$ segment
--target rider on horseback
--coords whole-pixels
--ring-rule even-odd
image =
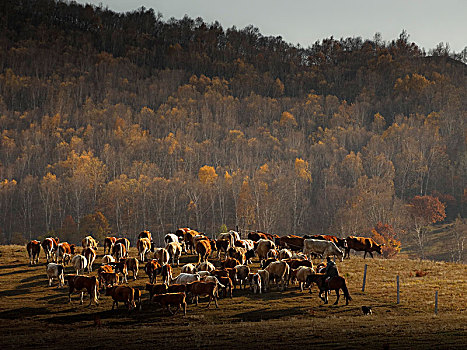
[[[325,285],[328,286],[329,280],[334,277],[339,276],[338,270],[336,265],[334,261],[333,262],[329,256],[327,258],[327,262],[325,270]]]

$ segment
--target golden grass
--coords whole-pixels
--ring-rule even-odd
[[[271,348],[360,348],[364,345],[374,348],[427,348],[435,346],[441,348],[464,348],[467,344],[467,270],[466,265],[405,259],[385,260],[378,258],[364,260],[353,255],[349,261],[337,262],[341,275],[345,277],[353,299],[347,307],[342,297],[338,306],[324,305],[317,295],[316,286],[311,294],[299,291],[296,285],[283,292],[274,289],[267,294],[253,295],[249,290],[235,291],[233,299],[219,299],[219,310],[212,304],[210,309],[206,309],[206,300],[201,301],[200,306],[188,305],[187,316],[162,314],[161,309],[148,303],[147,294],[143,294],[143,311],[128,313],[123,307],[111,312],[112,300],[102,294],[99,307],[79,305],[78,295],[73,296],[71,305],[67,301],[67,288],[48,287],[43,254],[40,265],[29,267],[26,249],[21,246],[0,246],[0,344],[5,348],[58,348],[67,349],[95,347],[106,348],[146,348],[151,345],[160,348]],[[141,270],[137,281],[130,280],[130,285],[143,288],[148,279]],[[400,276],[400,305],[396,304],[396,275]],[[364,264],[368,265],[365,293],[361,292]],[[361,305],[372,306],[373,316],[362,316]],[[434,315],[434,294],[439,290],[439,314]],[[184,255],[183,262],[194,261],[194,257]],[[415,277],[417,271],[426,272],[425,276]],[[100,326],[95,325],[96,314],[100,321]],[[335,299],[334,292],[330,297],[331,305]],[[130,254],[136,257],[136,251],[132,248]],[[259,268],[256,261],[252,269]]]

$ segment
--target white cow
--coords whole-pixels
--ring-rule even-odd
[[[73,256],[71,263],[72,263],[72,265],[76,271],[77,276],[78,275],[86,269],[88,263],[86,257],[80,254]]]
[[[165,265],[169,263],[170,256],[168,251],[164,248],[155,248],[154,251],[154,259],[157,259],[158,261],[161,265]]]
[[[179,259],[182,251],[182,247],[179,243],[175,242],[172,242],[167,244],[166,249],[172,259],[172,263],[173,265],[175,264],[175,260],[177,260],[177,266],[179,266]]]
[[[192,274],[196,273],[197,270],[195,265],[191,263],[187,263],[181,268],[181,272],[183,273],[187,273]]]
[[[262,282],[261,277],[258,273],[254,274],[255,273],[251,273],[248,275],[248,279],[250,284],[250,288],[253,292],[254,294],[258,293],[261,294],[262,292]]]
[[[303,293],[303,287],[306,282],[308,276],[315,273],[315,271],[310,267],[305,266],[301,266],[296,269],[292,270],[291,275],[292,275],[296,278],[299,283],[300,289]],[[310,286],[310,291],[311,289],[311,284]]]
[[[319,254],[323,255],[323,258],[327,258],[329,256],[340,256],[342,262],[344,254],[343,251],[338,248],[334,242],[322,240],[310,239],[305,239],[304,244],[303,253],[309,256],[310,261],[312,253]]]
[[[196,281],[200,281],[200,275],[198,274],[192,274],[184,273],[180,273],[176,278],[172,279],[171,280],[171,284],[185,284],[190,283]]]
[[[275,279],[276,281],[276,285],[279,289],[279,282],[281,285],[282,290],[286,290],[286,285],[288,282],[288,277],[290,272],[290,268],[288,264],[284,261],[272,261],[265,269],[269,274],[269,279]]]
[[[49,282],[49,287],[52,286],[53,279],[57,279],[59,283],[59,287],[63,286],[64,284],[64,269],[63,265],[54,263],[49,263],[46,268],[46,271]]]

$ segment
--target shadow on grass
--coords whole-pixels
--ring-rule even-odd
[[[18,289],[14,289],[8,290],[0,291],[0,297],[9,296],[16,296],[30,293],[30,289],[28,288],[16,288]]]
[[[27,317],[31,317],[39,315],[46,315],[51,313],[51,312],[48,308],[42,307],[37,308],[27,307],[22,307],[24,308],[19,308],[0,312],[0,319],[10,319],[10,320]]]
[[[0,265],[0,270],[7,269],[22,267],[28,266],[30,264],[26,263],[20,263],[18,264],[2,265]]]
[[[236,318],[242,321],[247,322],[249,321],[254,322],[258,322],[264,320],[276,319],[280,319],[286,317],[302,315],[306,312],[302,308],[298,307],[292,307],[294,308],[273,309],[275,310],[269,309],[263,309],[246,312],[241,313],[233,315],[232,314],[232,318]]]

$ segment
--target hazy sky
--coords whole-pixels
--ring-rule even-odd
[[[380,32],[384,40],[389,41],[398,37],[403,29],[407,31],[411,40],[427,51],[441,42],[449,42],[451,50],[461,52],[467,45],[467,0],[297,0],[163,0],[78,0],[79,3],[101,4],[116,12],[124,12],[134,10],[143,6],[162,13],[164,21],[174,16],[178,20],[186,14],[192,18],[201,17],[207,23],[218,21],[225,30],[234,25],[240,29],[251,24],[258,28],[263,35],[281,36],[285,41],[306,47],[318,40],[332,36],[335,38],[360,36],[364,39],[371,39],[376,32]]]

